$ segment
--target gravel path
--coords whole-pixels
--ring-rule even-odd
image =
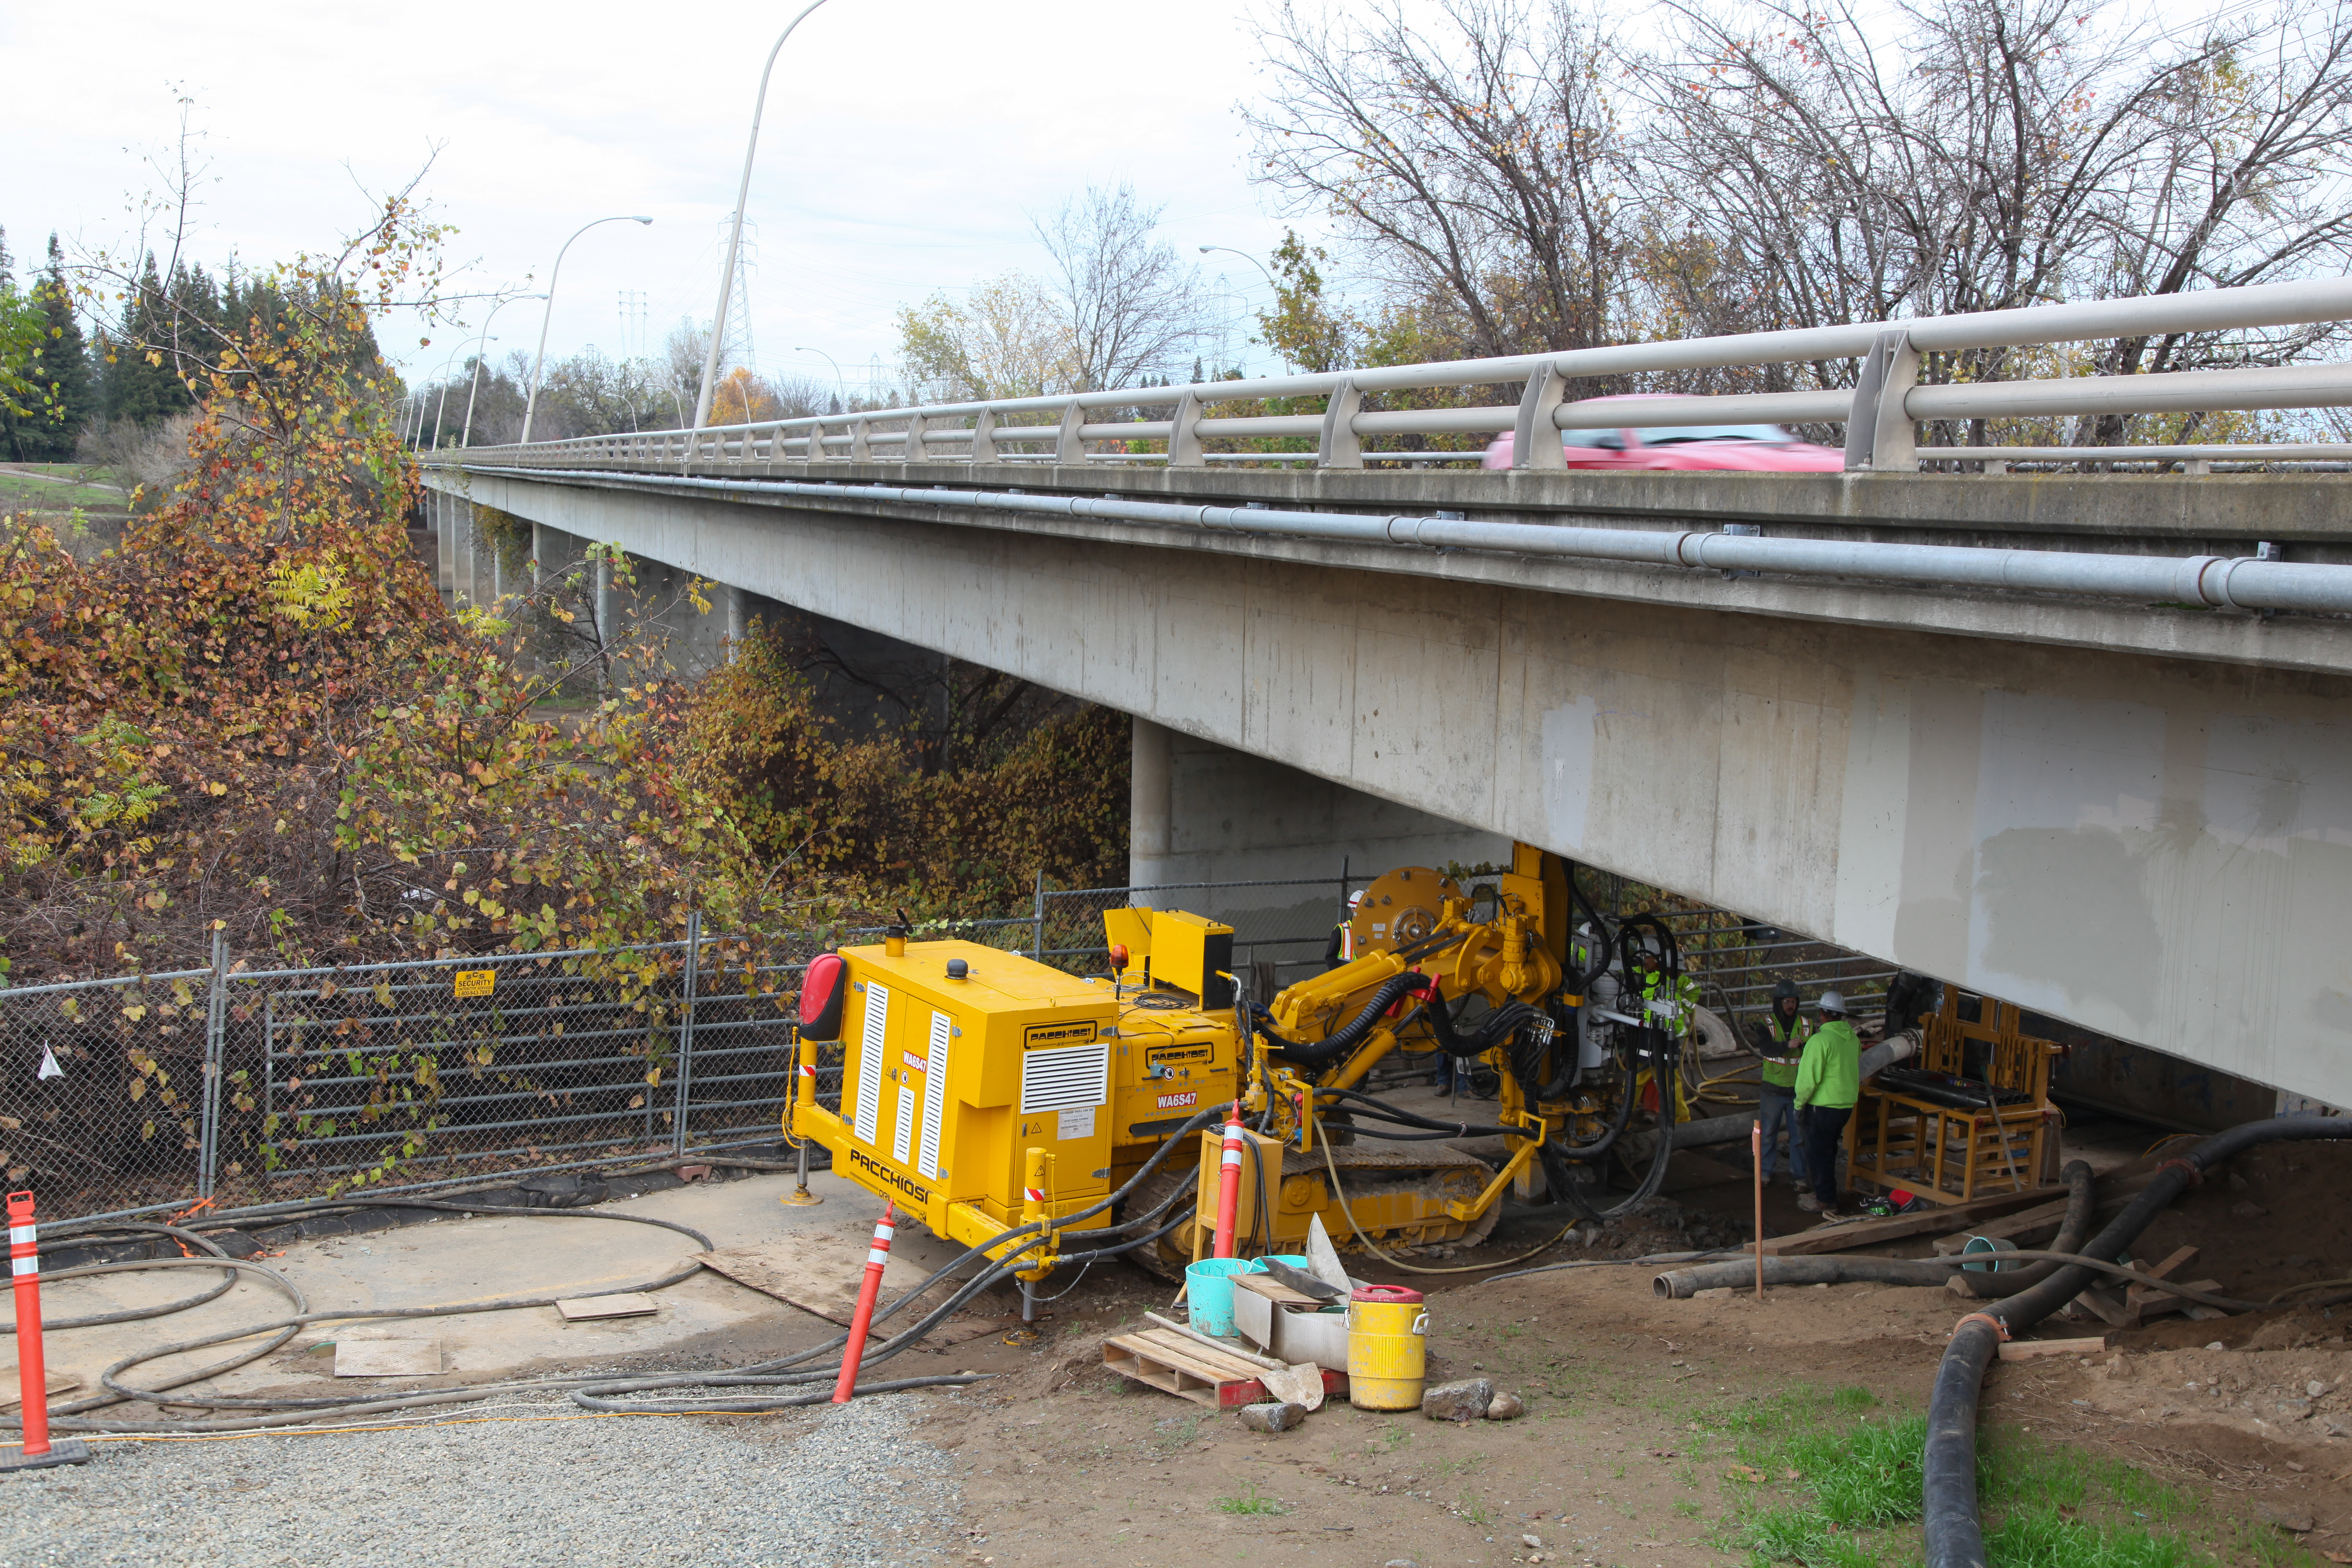
[[[102,1564],[397,1565],[401,1568],[523,1568],[691,1562],[700,1568],[920,1568],[941,1562],[954,1542],[960,1500],[947,1455],[913,1434],[912,1404],[887,1396],[763,1418],[634,1417],[549,1421],[527,1418],[580,1413],[566,1401],[500,1405],[494,1414],[524,1419],[380,1433],[257,1437],[218,1443],[99,1444],[91,1464],[0,1477],[0,1568]]]

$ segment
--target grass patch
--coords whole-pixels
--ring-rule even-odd
[[[1223,1512],[1238,1515],[1277,1515],[1286,1511],[1278,1501],[1259,1492],[1253,1482],[1242,1495],[1215,1499],[1215,1506]]]
[[[1866,1389],[1803,1390],[1741,1401],[1702,1418],[1702,1426],[1728,1436],[1739,1463],[1727,1473],[1733,1507],[1714,1532],[1718,1545],[1742,1552],[1750,1568],[1792,1562],[1812,1568],[1874,1568],[1924,1561],[1920,1528],[1924,1415],[1890,1415]],[[2284,1566],[2315,1562],[2302,1548],[2267,1531],[2242,1529],[2210,1518],[2210,1507],[2196,1496],[2119,1461],[2048,1444],[2027,1434],[1992,1429],[1979,1439],[1978,1490],[1991,1568],[2215,1568],[2249,1558]]]

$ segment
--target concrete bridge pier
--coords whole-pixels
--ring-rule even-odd
[[[1343,867],[1354,889],[1397,866],[1507,866],[1512,841],[1506,836],[1474,828],[1137,717],[1132,720],[1129,882],[1138,888],[1172,887],[1151,901],[1156,907],[1181,908],[1234,924],[1237,939],[1326,931],[1338,915]],[[1175,891],[1183,883],[1276,881],[1300,878],[1299,885]]]

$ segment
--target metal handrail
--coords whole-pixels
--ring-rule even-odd
[[[585,437],[500,449],[503,458],[676,462],[958,461],[982,463],[1142,461],[1192,468],[1216,461],[1311,462],[1320,468],[1357,468],[1401,454],[1363,451],[1363,439],[1386,436],[1453,437],[1516,433],[1515,467],[1544,468],[1561,465],[1535,430],[1610,429],[1630,422],[1625,401],[1566,396],[1567,384],[1586,377],[1793,364],[1814,375],[1824,360],[1861,360],[1853,388],[1643,397],[1638,410],[1643,426],[1760,423],[1847,424],[1847,468],[1908,470],[1918,461],[2092,461],[2237,458],[2310,461],[2352,455],[2318,447],[1916,448],[1913,427],[1918,421],[2318,407],[2352,404],[2352,363],[1931,384],[1916,381],[1922,353],[2298,325],[2352,319],[2352,277],[1914,319],[1580,349],[1559,353],[946,404],[703,427]],[[1515,405],[1363,410],[1362,396],[1385,392],[1440,392],[1517,383],[1525,387]],[[1304,397],[1325,400],[1322,412],[1209,416],[1216,405]],[[1314,452],[1208,453],[1205,440],[1308,439]],[[1165,451],[1088,452],[1087,443],[1160,443]],[[1106,419],[1088,415],[1165,408],[1168,417]]]

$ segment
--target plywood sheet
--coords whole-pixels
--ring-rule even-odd
[[[334,1375],[341,1377],[419,1376],[439,1374],[444,1369],[442,1342],[437,1338],[340,1338],[336,1343]]]

